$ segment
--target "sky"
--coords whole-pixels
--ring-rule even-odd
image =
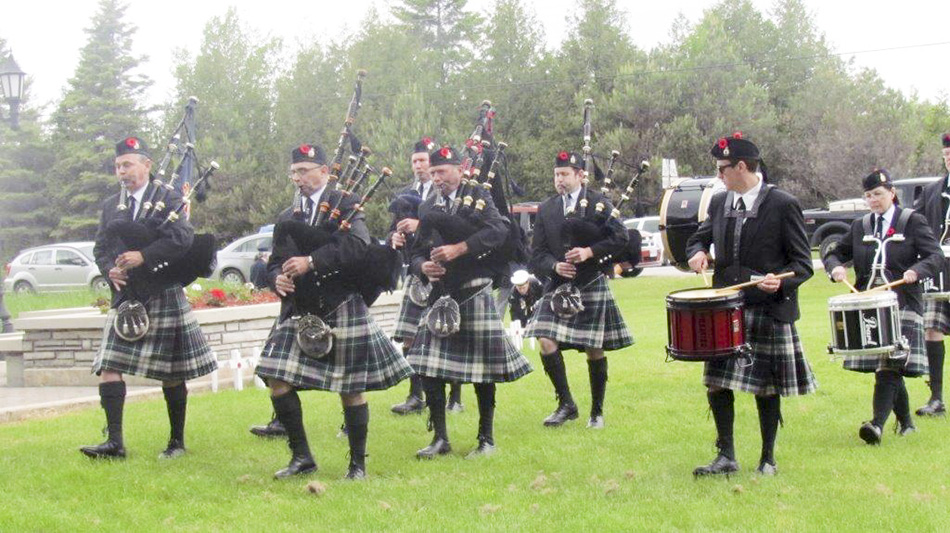
[[[947,66],[950,55],[950,2],[934,0],[909,0],[899,3],[870,0],[803,0],[834,51],[858,67],[874,68],[889,87],[933,101],[950,97],[950,70]],[[371,7],[387,14],[391,0],[349,0],[340,3],[323,0],[130,0],[125,19],[138,26],[132,52],[149,56],[142,69],[155,81],[149,93],[150,104],[163,103],[173,92],[172,60],[174,48],[184,48],[194,55],[199,47],[205,22],[234,5],[241,20],[262,35],[280,37],[289,48],[312,39],[336,39],[346,30],[354,30]],[[10,1],[0,11],[0,37],[4,38],[22,70],[32,77],[32,102],[50,112],[62,95],[78,63],[80,50],[86,42],[85,28],[89,27],[97,6],[97,0],[46,1]],[[617,0],[617,5],[625,12],[627,29],[635,45],[646,50],[669,41],[673,21],[681,14],[694,23],[717,2],[709,0]],[[574,13],[576,0],[523,0],[542,25],[549,49],[557,47],[567,31],[566,17]],[[486,15],[495,0],[469,0],[468,7]],[[758,9],[768,14],[775,0],[752,0]]]

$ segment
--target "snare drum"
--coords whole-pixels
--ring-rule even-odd
[[[832,333],[829,348],[830,354],[848,357],[860,357],[878,358],[895,353],[902,342],[900,331],[900,316],[896,292],[888,292],[848,294],[830,297],[828,303]]]
[[[924,292],[923,299],[933,301],[950,301],[950,267],[950,245],[941,245],[945,260],[941,269],[936,273],[934,277],[923,279],[921,282]]]
[[[734,289],[692,289],[678,291],[669,294],[666,299],[667,305],[669,344],[666,349],[670,358],[683,361],[720,361],[747,354],[751,350],[744,337],[744,310],[742,291]]]

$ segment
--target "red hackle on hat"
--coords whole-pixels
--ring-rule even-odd
[[[728,145],[728,141],[724,138],[720,138],[718,142],[718,145],[720,149],[726,149]]]
[[[733,134],[733,138],[736,139],[742,139],[743,137],[742,132],[740,131],[735,131]]]
[[[567,160],[569,156],[568,152],[564,151],[560,151],[557,158],[563,161]]]

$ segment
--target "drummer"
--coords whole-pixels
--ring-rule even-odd
[[[867,444],[880,444],[884,425],[892,409],[897,419],[899,435],[903,436],[916,430],[912,419],[904,377],[918,377],[927,373],[928,363],[924,353],[922,286],[917,281],[931,276],[943,265],[943,254],[924,216],[909,209],[899,207],[891,179],[886,170],[876,170],[863,179],[864,197],[871,210],[870,214],[853,221],[848,233],[822,260],[833,281],[844,281],[848,277],[843,263],[853,260],[857,287],[862,289],[897,281],[905,283],[894,287],[901,312],[901,332],[907,345],[890,356],[883,356],[878,360],[871,358],[845,358],[844,367],[849,370],[876,373],[873,397],[873,419],[860,425],[859,435]],[[883,254],[877,254],[879,242],[864,243],[865,235],[871,235],[885,247]],[[887,261],[881,266],[881,256]]]
[[[816,382],[804,354],[795,324],[799,316],[797,287],[812,276],[810,251],[805,235],[803,215],[798,202],[792,195],[766,183],[766,170],[755,144],[737,132],[730,137],[719,139],[710,150],[727,191],[718,193],[711,199],[707,217],[686,244],[691,270],[702,272],[708,267],[710,246],[715,245],[716,258],[713,282],[718,288],[758,279],[762,282],[744,291],[744,315],[745,337],[751,348],[751,364],[741,358],[705,363],[704,381],[717,432],[717,456],[710,464],[694,469],[694,476],[732,473],[738,470],[733,438],[734,389],[755,394],[762,440],[761,455],[756,471],[763,476],[777,474],[774,446],[781,415],[780,396],[803,395],[815,390]],[[793,277],[778,279],[775,275],[784,272],[795,272]]]
[[[950,332],[950,301],[943,299],[925,299],[924,323],[925,331],[925,348],[928,361],[930,397],[927,404],[916,410],[917,416],[943,416],[947,410],[942,398],[943,369],[945,356],[944,335]],[[945,246],[950,244],[950,204],[947,194],[950,189],[950,134],[945,133],[942,137],[942,156],[947,173],[943,179],[939,179],[923,188],[919,198],[915,199],[915,210],[923,214],[941,245]],[[943,285],[940,292],[950,292],[950,270],[945,259]]]

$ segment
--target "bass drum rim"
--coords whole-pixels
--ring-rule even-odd
[[[663,255],[672,266],[683,272],[692,272],[686,263],[678,263],[673,255],[666,228],[667,224],[668,206],[673,194],[683,190],[682,185],[696,181],[702,190],[697,210],[697,224],[701,224],[708,216],[708,208],[714,194],[724,189],[724,185],[715,177],[694,177],[692,178],[680,178],[673,182],[670,187],[665,190],[660,206],[659,219],[661,237],[664,247]]]

